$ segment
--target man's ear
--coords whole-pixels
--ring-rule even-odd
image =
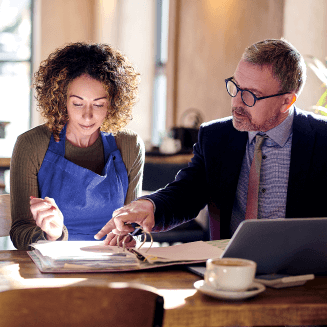
[[[292,94],[288,94],[286,98],[285,96],[284,102],[282,108],[282,110],[280,110],[284,113],[294,104],[297,98],[296,94],[294,93],[290,93]]]

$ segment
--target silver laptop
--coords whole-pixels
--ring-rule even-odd
[[[290,219],[270,219],[248,220],[241,223],[223,253],[222,257],[235,257],[253,260],[257,263],[257,274],[270,274],[275,273],[293,275],[313,274],[320,275],[327,275],[327,218],[292,218]]]
[[[303,275],[308,274],[323,275],[327,275],[327,218],[292,218],[288,219],[270,219],[248,220],[241,223],[234,234],[224,251],[221,257],[233,257],[254,260],[257,264],[257,275],[275,274],[292,275]],[[189,266],[189,270],[202,276],[206,267]]]

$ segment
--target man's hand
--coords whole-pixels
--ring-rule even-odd
[[[139,225],[146,232],[151,232],[151,231],[155,224],[154,217],[154,209],[153,205],[151,201],[145,199],[141,199],[133,202],[121,208],[114,211],[112,219],[95,235],[95,239],[100,239],[106,235],[107,235],[106,239],[104,240],[104,244],[117,245],[117,235],[120,235],[120,238],[122,238],[129,233],[133,232],[134,228],[129,224],[134,223]]]

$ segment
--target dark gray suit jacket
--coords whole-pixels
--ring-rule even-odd
[[[156,206],[155,220],[156,222],[155,231],[161,231],[170,229],[197,216],[200,210],[208,205],[209,210],[211,239],[230,238],[230,222],[240,171],[248,137],[248,132],[239,132],[233,127],[231,117],[206,123],[202,125],[199,132],[198,141],[194,146],[194,155],[188,167],[180,171],[175,180],[164,188],[149,196],[154,202]],[[288,185],[286,212],[286,218],[313,217],[327,217],[327,119],[295,108],[289,180]]]

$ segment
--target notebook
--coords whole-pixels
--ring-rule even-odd
[[[270,219],[248,220],[241,223],[223,252],[222,257],[233,257],[254,260],[257,264],[257,275],[276,274],[293,275],[303,275],[308,274],[323,275],[327,275],[327,218],[292,218],[290,219]],[[202,276],[206,267],[199,267],[193,266],[188,269]]]

